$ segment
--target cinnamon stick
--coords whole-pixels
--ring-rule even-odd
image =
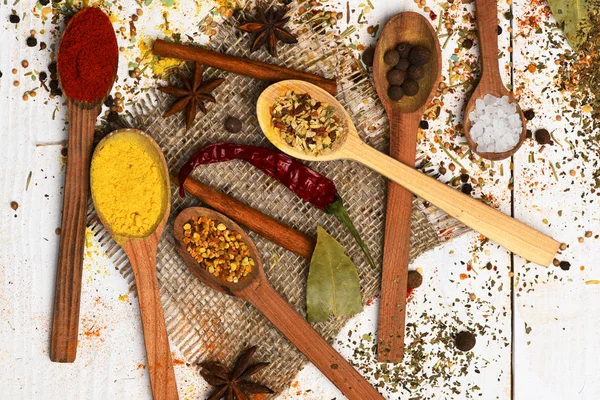
[[[205,203],[214,209],[231,218],[242,225],[278,245],[308,259],[311,258],[315,246],[315,242],[311,237],[288,226],[232,197],[192,178],[188,177],[184,183],[184,187],[187,192]],[[178,178],[171,174],[170,179],[172,184],[179,185]]]
[[[327,79],[320,76],[288,68],[213,51],[194,46],[174,43],[158,39],[154,43],[152,51],[155,55],[163,57],[169,57],[198,62],[203,65],[254,78],[270,82],[275,82],[292,79],[303,80],[315,84],[335,96],[337,89],[337,84],[336,79]]]

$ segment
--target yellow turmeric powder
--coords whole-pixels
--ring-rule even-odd
[[[166,208],[168,192],[168,183],[161,160],[152,144],[140,133],[133,131],[121,131],[106,138],[96,149],[92,160],[90,180],[93,200],[97,211],[102,217],[104,221],[116,235],[130,237],[145,237],[152,233],[162,218]]]

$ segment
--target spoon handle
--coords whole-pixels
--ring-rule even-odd
[[[559,247],[559,243],[550,237],[473,198],[418,171],[401,163],[363,143],[358,138],[347,144],[346,157],[359,162],[403,186],[414,194],[429,202],[466,225],[518,255],[528,260],[547,267],[552,261]]]
[[[139,301],[144,337],[148,367],[154,400],[174,400],[178,399],[177,387],[161,301],[159,291],[156,270],[156,254],[159,235],[155,232],[147,238],[127,240],[122,246],[128,256],[134,272]]]
[[[378,361],[399,363],[403,359],[404,348],[407,286],[413,197],[412,193],[391,180],[388,184],[385,230],[378,332]],[[390,156],[408,165],[415,165],[417,134],[421,113],[391,113],[390,118]]]
[[[71,363],[75,361],[77,349],[82,271],[89,190],[89,174],[93,143],[95,122],[100,108],[84,109],[70,103],[69,108],[69,132],[68,152],[62,213],[62,218],[55,289],[50,345],[50,359],[54,362],[60,362]]]
[[[257,308],[286,337],[350,400],[360,400],[383,399],[381,395],[337,352],[319,335],[305,319],[301,317],[291,305],[279,295],[277,291],[267,282],[264,280],[258,285],[243,291],[237,294],[244,298]]]
[[[500,75],[498,60],[499,55],[498,44],[498,11],[497,0],[475,0],[476,6],[475,8],[478,31],[480,52],[480,57],[482,65],[482,77],[488,76],[499,77]]]

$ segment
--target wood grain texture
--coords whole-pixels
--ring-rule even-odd
[[[160,148],[152,138],[143,132],[135,129],[122,129],[113,132],[99,142],[97,148],[102,148],[103,144],[119,134],[138,135],[138,139],[143,143],[145,151],[151,152],[159,164],[165,188],[163,202],[163,214],[154,231],[146,237],[140,238],[116,235],[102,213],[97,210],[99,219],[114,239],[123,249],[130,261],[134,273],[140,308],[148,368],[154,400],[178,400],[177,387],[162,305],[160,297],[156,268],[156,256],[158,245],[168,219],[170,209],[169,174],[165,158]],[[95,199],[94,192],[91,197]]]
[[[331,94],[335,95],[337,91],[337,83],[336,79],[327,79],[320,76],[301,71],[283,67],[258,61],[217,52],[195,46],[173,43],[158,39],[154,43],[152,51],[155,55],[163,57],[169,57],[198,62],[204,65],[230,72],[270,82],[274,82],[291,79],[298,79],[310,82],[322,88]]]
[[[156,272],[156,255],[159,239],[164,227],[164,222],[160,228],[148,237],[143,239],[131,239],[124,242],[122,246],[130,261],[134,273],[140,308],[148,368],[154,400],[173,400],[178,399],[177,387],[170,348],[166,328]]]
[[[264,237],[276,244],[305,258],[310,259],[316,243],[313,238],[282,223],[267,215],[228,195],[196,180],[188,176],[183,186],[187,192],[205,203],[216,210],[233,219],[243,226]],[[170,178],[173,184],[178,185],[178,178],[172,174]]]
[[[315,331],[310,324],[295,311],[272,287],[265,276],[258,250],[252,240],[243,229],[232,220],[221,214],[209,209],[198,207],[191,207],[182,211],[177,217],[174,223],[174,236],[178,243],[178,251],[190,271],[206,285],[221,292],[247,300],[259,310],[285,336],[347,397],[352,400],[377,399],[384,399],[381,395],[338,353]],[[230,230],[240,233],[243,241],[247,245],[256,265],[249,276],[236,283],[226,281],[210,274],[187,252],[186,246],[183,242],[184,234],[183,226],[194,216],[200,217],[205,216],[223,224]]]
[[[282,298],[272,286],[265,280],[260,280],[255,287],[248,287],[235,295],[245,299],[253,305],[292,343],[350,400],[383,399],[376,389],[372,386],[336,351],[320,336],[304,318],[300,316],[288,302]]]
[[[76,106],[69,99],[69,140],[64,192],[61,229],[51,330],[50,347],[50,359],[54,362],[71,363],[75,361],[77,349],[81,288],[82,271],[89,190],[89,171],[92,153],[95,123],[100,106],[88,109]]]
[[[309,83],[301,81],[284,81],[270,86],[262,93],[257,102],[257,117],[264,134],[274,146],[291,156],[308,161],[323,161],[339,159],[350,159],[361,163],[399,184],[411,192],[436,206],[461,222],[518,255],[543,266],[548,266],[552,261],[559,247],[559,242],[471,197],[417,171],[413,168],[405,165],[372,148],[361,141],[349,115],[337,100],[327,92]],[[316,157],[294,149],[282,139],[272,125],[269,107],[291,87],[300,93],[308,93],[317,100],[328,103],[335,108],[337,113],[343,120],[345,135],[334,148],[332,152]]]
[[[496,1],[486,0],[476,0],[476,14],[480,51],[481,77],[465,108],[463,125],[466,138],[470,148],[481,157],[490,160],[501,160],[512,156],[521,146],[526,138],[526,121],[518,103],[504,85],[500,74],[498,58],[499,57],[498,42],[498,9]],[[504,152],[497,153],[477,151],[477,145],[470,136],[471,125],[469,115],[474,110],[477,99],[482,99],[487,93],[499,97],[508,96],[510,102],[515,104],[520,115],[523,128],[516,146],[511,150]]]
[[[424,110],[430,102],[441,79],[441,53],[438,39],[430,23],[420,14],[412,12],[406,12],[395,15],[387,22],[378,41],[374,57],[373,75],[376,89],[388,116],[390,128],[390,156],[409,166],[415,165],[418,127]],[[381,297],[379,311],[378,346],[378,361],[383,362],[400,362],[403,356],[406,309],[406,299],[413,197],[411,193],[396,183],[388,182],[386,218],[382,272]],[[427,76],[419,81],[420,89],[417,95],[412,97],[406,96],[399,101],[391,100],[387,94],[389,87],[387,73],[393,68],[386,65],[383,59],[385,52],[395,48],[401,41],[422,46],[430,50],[432,55],[430,61],[423,67]]]
[[[358,161],[400,184],[416,195],[428,201],[451,216],[514,253],[528,260],[543,266],[548,266],[552,261],[559,247],[560,243],[548,236],[475,199],[459,191],[392,159],[363,143],[356,137],[346,145],[345,154],[348,158]]]

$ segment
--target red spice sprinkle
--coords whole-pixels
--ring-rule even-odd
[[[57,65],[63,91],[70,97],[80,102],[92,102],[103,97],[112,85],[118,62],[118,49],[116,37],[111,23],[107,15],[101,10],[97,8],[89,7],[81,10],[72,18],[62,37],[59,48]]]

